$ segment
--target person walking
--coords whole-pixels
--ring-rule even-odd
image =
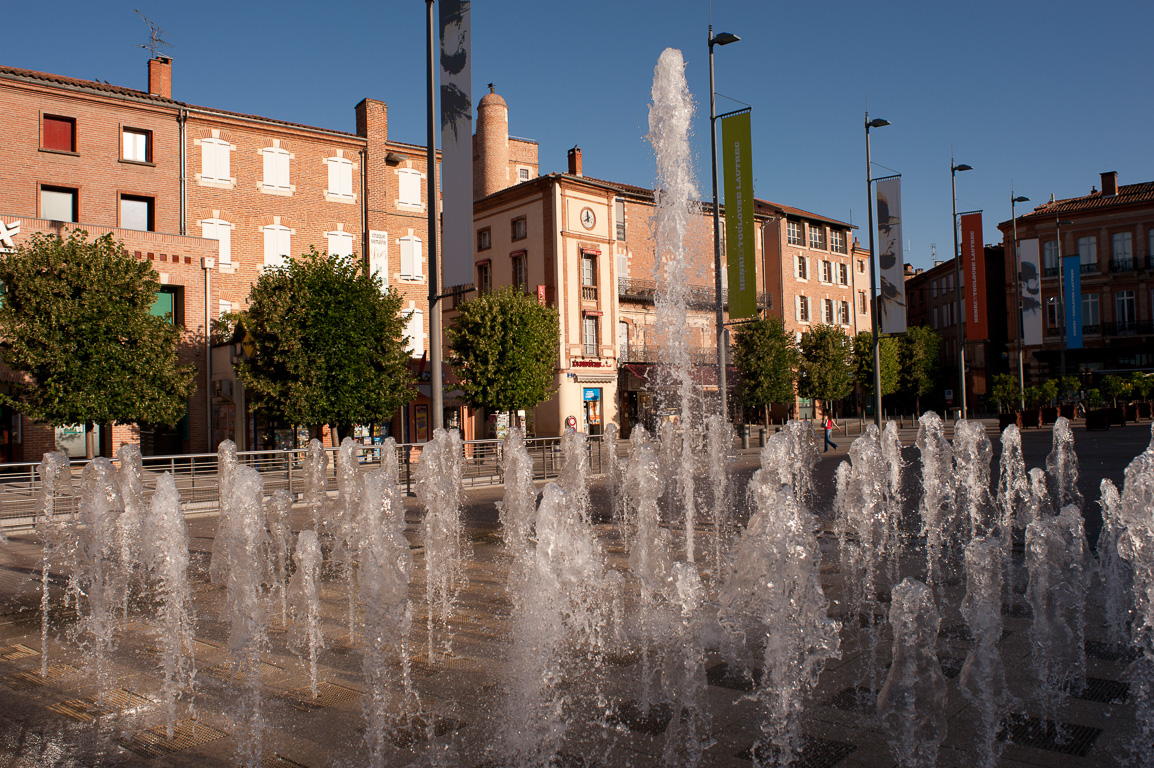
[[[825,444],[824,448],[825,452],[829,452],[831,445],[835,451],[838,447],[831,439],[831,433],[833,429],[841,429],[833,418],[832,413],[827,413],[824,426]]]

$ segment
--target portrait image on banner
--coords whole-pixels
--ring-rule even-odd
[[[1034,238],[1019,241],[1020,282],[1022,317],[1022,331],[1024,345],[1041,345],[1043,341],[1043,311],[1042,307],[1040,258],[1039,240]]]
[[[906,332],[907,328],[904,265],[902,245],[901,200],[900,176],[894,176],[877,181],[876,188],[879,275],[880,293],[878,306],[881,332],[893,334]]]
[[[989,340],[985,278],[985,254],[983,240],[981,211],[961,215],[962,286],[964,286],[965,336],[966,340]]]
[[[756,316],[756,268],[754,222],[753,172],[751,157],[751,130],[750,111],[744,111],[724,116],[722,120],[722,151],[725,169],[724,192],[725,196],[726,240],[729,309],[731,320]]]
[[[444,288],[473,282],[473,241],[472,126],[470,0],[439,0],[440,49],[441,187],[443,211],[442,250],[442,271]],[[429,173],[428,199],[431,205],[436,199],[435,174]]]
[[[1071,256],[1064,256],[1062,260],[1064,297],[1064,317],[1066,340],[1067,349],[1079,349],[1083,348],[1082,327],[1082,308],[1080,279],[1081,275],[1081,258],[1078,254]]]

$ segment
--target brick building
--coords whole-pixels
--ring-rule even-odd
[[[1084,375],[1086,385],[1091,387],[1094,371],[1154,370],[1151,342],[1154,337],[1154,181],[1120,186],[1116,172],[1105,172],[1100,177],[1101,190],[1093,186],[1087,195],[1052,200],[1017,218],[1018,242],[1037,237],[1042,264],[1040,287],[1043,310],[1043,344],[1024,347],[1026,386],[1035,385],[1061,374],[1063,350],[1063,325],[1057,237],[1061,220],[1061,256],[1079,256],[1080,268],[1083,349],[1065,349],[1065,373]],[[1005,267],[1004,292],[1013,297],[1017,284],[1013,259],[1008,258]],[[1013,253],[1013,221],[999,223],[1006,251]],[[1010,351],[1016,362],[1019,335],[1015,322],[1009,325]]]
[[[114,230],[130,251],[155,255],[158,270],[182,301],[185,332],[205,339],[222,312],[241,309],[261,271],[311,247],[336,253],[361,255],[384,282],[402,293],[415,367],[427,352],[428,321],[423,312],[428,295],[427,216],[430,189],[425,147],[389,139],[386,104],[367,98],[355,107],[355,134],[183,103],[172,98],[172,60],[161,56],[149,60],[147,91],[8,67],[0,67],[0,126],[6,139],[0,147],[0,221],[20,221],[23,237],[49,224],[72,223],[93,233]],[[189,427],[181,441],[163,438],[164,449],[211,450],[222,438],[233,438],[242,448],[266,446],[278,425],[264,424],[246,414],[241,388],[233,374],[230,345],[197,355],[202,380],[190,404]],[[42,428],[6,413],[9,456],[39,459],[38,449],[20,447]],[[386,428],[399,437],[413,438],[418,407],[429,407],[424,394]],[[106,450],[130,438],[131,429],[116,427]],[[513,143],[510,153],[524,165],[523,148]],[[175,255],[180,257],[179,270],[166,260]]]

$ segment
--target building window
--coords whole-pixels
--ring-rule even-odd
[[[833,264],[829,261],[822,261],[822,281],[826,283],[833,283]]]
[[[828,299],[824,299],[823,306],[824,311],[823,316],[823,322],[827,324],[834,324],[834,304],[833,299]]]
[[[830,237],[831,245],[831,249],[835,252],[843,254],[847,253],[847,239],[845,231],[831,229]]]
[[[521,253],[512,257],[511,264],[512,268],[513,284],[516,290],[523,293],[527,291],[527,261],[525,253]]]
[[[422,264],[422,240],[411,234],[397,239],[400,251],[400,278],[411,280],[418,280],[423,277]]]
[[[826,250],[825,239],[825,231],[824,227],[814,224],[809,224],[809,248],[817,250]]]
[[[233,306],[231,302],[227,300],[219,300],[219,316],[223,316],[233,311]]]
[[[122,132],[122,159],[129,161],[146,163],[152,161],[152,133],[148,131],[128,128],[124,128]]]
[[[804,244],[802,239],[801,226],[800,222],[790,221],[787,224],[787,241],[789,245],[801,246]]]
[[[1100,319],[1099,296],[1097,293],[1082,294],[1082,320],[1084,332],[1097,332],[1100,325]]]
[[[931,323],[933,328],[939,328],[938,315],[938,308],[934,306],[931,310]]]
[[[1125,271],[1133,269],[1133,253],[1132,232],[1120,232],[1112,234],[1112,257],[1116,268],[1120,271]]]
[[[865,268],[865,260],[859,258],[858,262],[858,269],[859,273],[865,273],[866,269]]]
[[[597,301],[597,278],[596,257],[583,252],[581,259],[581,268],[582,300]]]
[[[338,224],[337,230],[325,232],[328,245],[328,251],[329,255],[350,256],[353,254],[353,233],[343,231],[343,224]]]
[[[1058,274],[1058,245],[1056,240],[1052,241],[1044,241],[1043,246],[1044,274],[1049,275],[1054,275]]]
[[[417,208],[422,206],[422,195],[421,182],[423,174],[418,170],[410,168],[398,168],[397,172],[398,178],[398,204]]]
[[[235,179],[231,177],[231,151],[236,148],[228,142],[219,138],[219,130],[213,129],[213,136],[200,139],[202,167],[199,180],[216,184],[235,184]]]
[[[412,357],[420,357],[425,354],[424,343],[424,328],[423,311],[415,308],[410,310],[405,326],[405,334],[407,338],[407,349]]]
[[[806,257],[799,255],[796,258],[796,277],[801,280],[807,280],[808,270]]]
[[[1148,232],[1147,267],[1154,267],[1154,228],[1151,228]]]
[[[530,176],[530,169],[525,167],[518,167],[518,180],[523,182],[529,180]]]
[[[1114,293],[1115,320],[1119,327],[1119,330],[1132,330],[1136,322],[1136,316],[1135,293],[1133,290],[1121,290]]]
[[[477,280],[476,287],[479,295],[485,295],[491,292],[491,263],[487,260],[476,265],[477,275]]]
[[[488,250],[491,246],[491,228],[485,228],[477,232],[477,250],[480,251]]]
[[[520,217],[512,221],[511,233],[512,239],[514,241],[526,238],[527,234],[527,223],[525,217]]]
[[[41,187],[40,196],[40,218],[63,222],[76,222],[78,218],[78,208],[77,204],[78,194],[76,189],[56,187]]]
[[[844,325],[850,325],[850,309],[849,302],[845,301],[841,301],[840,303],[839,322]]]
[[[226,221],[215,217],[201,221],[202,233],[203,238],[216,240],[218,244],[218,257],[220,266],[231,265],[231,233],[234,225]]]
[[[799,294],[796,298],[796,312],[797,320],[801,322],[809,322],[810,318],[809,305],[808,297]]]
[[[1080,258],[1081,270],[1083,273],[1088,272],[1097,271],[1098,260],[1097,257],[1097,241],[1095,237],[1080,237],[1077,241],[1078,253]]]
[[[1056,297],[1051,297],[1047,299],[1047,319],[1048,327],[1052,330],[1057,330],[1059,327],[1059,305]]]
[[[615,201],[615,213],[616,235],[617,240],[624,240],[626,236],[625,211],[625,204],[624,200],[619,199]]]
[[[938,294],[938,283],[937,279],[930,282],[930,288],[931,298],[936,298]]]
[[[273,146],[258,150],[262,157],[263,175],[261,191],[273,193],[288,193],[294,190],[290,183],[290,164],[291,154],[280,146],[280,139],[273,139]]]
[[[142,231],[154,231],[154,199],[149,197],[120,195],[120,228]]]
[[[583,352],[586,357],[594,357],[598,356],[598,333],[599,317],[592,315],[585,315],[583,321]]]
[[[326,192],[327,199],[350,202],[356,199],[353,189],[353,162],[343,156],[343,150],[337,150],[337,156],[323,159],[328,168],[328,182]]]
[[[161,286],[149,312],[154,316],[164,318],[172,325],[183,325],[183,312],[181,290],[179,286],[167,286]]]
[[[268,269],[285,265],[291,254],[291,240],[292,230],[279,223],[279,217],[274,217],[274,223],[262,228],[264,245],[264,267]]]
[[[858,291],[858,310],[859,314],[865,314],[868,312],[866,291]]]
[[[48,150],[66,152],[76,152],[76,123],[75,118],[45,115],[42,119],[42,127],[41,148]]]
[[[839,283],[844,286],[848,284],[848,265],[843,263],[838,265],[839,279]]]

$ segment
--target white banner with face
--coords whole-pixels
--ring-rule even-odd
[[[441,172],[441,190],[443,198],[442,264],[443,288],[473,282],[473,227],[472,134],[470,0],[439,0],[440,42],[441,47],[440,98],[442,163]],[[429,183],[429,204],[436,205],[436,185]]]
[[[1041,275],[1039,255],[1039,240],[1035,238],[1018,241],[1020,271],[1019,279],[1022,313],[1022,337],[1025,345],[1041,345],[1043,341],[1043,318],[1040,283]]]
[[[880,331],[889,334],[904,333],[907,328],[905,287],[904,282],[904,263],[902,246],[900,176],[878,181],[876,185],[877,210],[879,279],[880,287],[879,305]]]

